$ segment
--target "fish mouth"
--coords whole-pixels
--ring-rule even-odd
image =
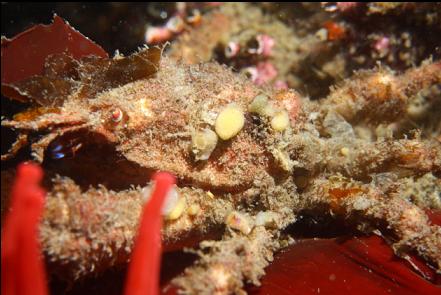
[[[108,138],[103,134],[92,131],[86,128],[79,128],[56,137],[48,144],[44,154],[44,158],[43,165],[48,174],[53,176],[59,175],[71,178],[85,191],[90,187],[98,187],[102,185],[108,189],[116,192],[133,188],[139,186],[146,186],[149,182],[152,175],[159,170],[167,170],[166,167],[161,169],[156,169],[142,166],[128,159],[118,151],[115,144],[107,141]],[[190,176],[176,174],[177,178],[177,187],[190,187],[220,194],[230,193],[233,191],[228,187],[217,187],[213,186],[208,182],[197,182]],[[238,192],[248,189],[248,184],[234,188],[234,192]]]
[[[2,162],[12,160],[24,150],[28,151],[30,150],[24,148],[30,146],[31,154],[34,160],[40,163],[43,162],[48,147],[53,140],[66,134],[74,133],[79,130],[85,130],[88,128],[88,124],[83,120],[81,118],[73,120],[57,120],[46,125],[47,121],[42,120],[38,121],[23,119],[19,117],[15,120],[4,120],[1,122],[2,132],[2,140],[4,135],[8,138],[2,142],[2,153],[1,158]],[[50,156],[54,158],[61,158],[63,154],[62,155],[61,147],[52,147],[54,153]],[[81,143],[77,142],[75,146],[72,142],[71,147],[73,150],[77,150],[81,147]],[[8,151],[4,153],[5,149]]]

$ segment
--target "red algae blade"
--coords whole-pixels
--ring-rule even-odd
[[[101,57],[108,57],[108,54],[98,45],[74,29],[60,17],[55,15],[52,25],[37,25],[18,35],[11,39],[2,38],[1,45],[1,83],[12,83],[20,81],[34,75],[39,75],[43,74],[44,64],[47,56],[54,54],[66,52],[74,58],[79,59],[86,56],[93,55]]]
[[[419,276],[408,267],[406,262],[396,257],[390,247],[379,236],[357,237],[344,240],[338,239],[310,239],[300,241],[278,254],[273,262],[267,269],[260,288],[249,288],[250,294],[293,294],[293,292],[300,294],[344,294],[348,293],[361,294],[435,294],[440,291],[435,285]]]

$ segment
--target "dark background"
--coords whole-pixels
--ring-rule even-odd
[[[163,24],[168,17],[174,12],[175,6],[174,2],[169,3],[149,2],[137,3],[133,2],[115,3],[105,3],[101,2],[89,3],[78,2],[54,3],[43,2],[39,3],[12,3],[3,2],[1,5],[1,35],[10,38],[19,33],[37,24],[48,24],[52,22],[52,16],[55,13],[65,19],[76,29],[100,45],[108,52],[112,55],[114,51],[118,49],[122,53],[126,55],[134,51],[140,46],[144,46],[144,34],[147,25],[152,24],[154,25]]]

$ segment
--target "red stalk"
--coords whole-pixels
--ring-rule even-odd
[[[38,185],[44,175],[41,168],[33,164],[20,164],[17,170],[17,175],[12,192],[12,199],[11,210],[5,219],[5,223],[2,234],[2,250],[1,254],[2,260],[1,266],[2,272],[2,294],[7,295],[23,295],[32,294],[41,295],[48,294],[44,265],[41,257],[38,239],[38,223],[43,209],[45,191]]]
[[[159,274],[161,258],[161,235],[162,219],[161,210],[164,199],[173,184],[175,184],[175,177],[169,173],[163,172],[158,172],[152,178],[155,184],[153,192],[151,197],[144,207],[143,211],[137,239],[132,254],[125,286],[125,294],[130,295],[154,295],[159,294]]]

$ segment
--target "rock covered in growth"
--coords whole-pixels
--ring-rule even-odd
[[[281,85],[285,84],[303,92],[316,99],[326,96],[329,86],[351,76],[354,70],[370,69],[380,63],[396,70],[403,70],[419,64],[434,54],[437,59],[440,55],[432,50],[440,43],[440,25],[441,19],[438,5],[433,3],[424,3],[386,4],[378,2],[347,4],[329,2],[321,5],[317,3],[271,4],[264,3],[257,5],[242,3],[228,3],[202,16],[204,25],[184,33],[172,44],[170,53],[173,58],[193,63],[215,59],[249,75],[256,84]],[[258,54],[260,46],[262,37],[271,38],[271,55]],[[430,31],[434,38],[430,39],[421,37],[420,31]],[[273,68],[274,75],[267,75],[268,70],[258,70],[269,67]]]

